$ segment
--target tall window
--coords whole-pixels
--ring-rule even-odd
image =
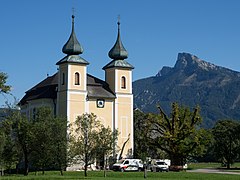
[[[122,89],[126,89],[126,79],[123,75],[121,78],[121,87]]]
[[[75,74],[75,85],[80,85],[80,75],[77,71]]]
[[[62,77],[62,85],[66,84],[65,83],[65,74],[63,72]]]

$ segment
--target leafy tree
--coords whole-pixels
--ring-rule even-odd
[[[33,128],[34,138],[33,142],[34,146],[33,147],[33,151],[31,155],[31,160],[33,164],[37,169],[41,169],[44,175],[45,168],[53,168],[61,170],[61,175],[63,175],[63,171],[66,166],[66,155],[67,145],[66,147],[67,139],[67,128],[66,119],[57,118],[53,116],[51,109],[47,107],[42,107],[37,109],[36,116],[33,122]]]
[[[150,123],[149,126],[149,131],[148,136],[151,140],[150,143],[155,146],[157,146],[161,149],[165,151],[169,156],[171,161],[171,168],[173,169],[180,170],[185,163],[187,158],[196,154],[200,154],[205,150],[204,145],[208,143],[209,139],[208,135],[204,129],[200,128],[201,120],[199,113],[199,107],[196,107],[192,113],[188,108],[179,107],[177,103],[172,103],[172,111],[169,117],[166,115],[160,106],[158,106],[160,113],[159,115],[155,115],[151,114],[148,118]]]
[[[100,121],[96,119],[97,117],[92,112],[91,114],[85,113],[84,115],[78,116],[74,124],[71,124],[70,138],[69,143],[70,155],[76,162],[83,161],[84,163],[84,175],[87,176],[87,167],[95,162],[95,158],[100,157],[96,155],[98,154],[104,157],[105,156],[109,155],[113,151],[117,137],[117,131],[112,132],[110,128],[106,128],[101,125]]]
[[[5,145],[2,152],[2,158],[1,156],[4,165],[5,167],[8,171],[10,174],[11,169],[14,168],[15,168],[16,164],[17,164],[19,159],[18,158],[17,148],[16,147],[13,140],[12,139],[10,135],[8,135],[6,136]]]
[[[97,143],[98,144],[97,149],[97,158],[102,159],[103,161],[104,177],[106,177],[106,161],[107,157],[109,157],[114,152],[116,145],[116,143],[118,135],[118,131],[117,130],[113,130],[113,132],[110,127],[104,127],[102,124],[100,127],[100,130],[98,134]]]
[[[98,130],[100,126],[100,122],[96,120],[96,115],[92,114],[94,113],[89,114],[85,113],[84,115],[78,116],[74,124],[71,125],[73,130],[69,131],[74,133],[70,133],[70,141],[69,145],[71,157],[75,159],[75,161],[79,161],[79,160],[84,162],[84,175],[87,176],[87,166],[93,164],[95,159],[96,155],[97,144]]]
[[[6,73],[0,72],[0,93],[8,93],[10,91],[11,87],[12,86],[6,85],[6,83],[8,77]]]
[[[3,175],[3,167],[4,169],[3,165],[4,167],[3,154],[2,156],[4,148],[4,147],[6,143],[6,137],[3,129],[0,124],[0,161],[1,175]]]
[[[1,139],[0,143],[1,141],[0,146],[0,155],[3,150],[5,144],[6,138],[3,128],[2,128],[0,124],[0,139]]]
[[[26,117],[20,114],[20,112],[16,111],[11,114],[10,113],[2,123],[2,126],[4,130],[6,141],[5,145],[3,149],[3,157],[2,159],[6,162],[4,163],[10,167],[13,163],[17,164],[16,159],[16,157],[20,157],[22,154],[25,163],[24,166],[24,174],[28,176],[29,166],[29,160],[30,154],[32,150],[32,145],[33,141],[31,127],[32,129],[32,125],[30,120],[29,122]]]
[[[144,161],[146,161],[146,157],[157,158],[162,157],[162,152],[163,151],[159,150],[158,146],[150,146],[153,145],[149,142],[151,141],[146,134],[146,133],[148,130],[148,126],[149,122],[148,117],[149,115],[137,109],[137,110],[134,111],[134,157],[136,158],[140,158]]]
[[[189,162],[217,162],[217,160],[214,154],[214,138],[212,133],[212,129],[205,129],[209,139],[207,144],[205,145],[205,149],[203,154],[197,154],[189,158],[188,159]]]
[[[51,137],[53,138],[52,142],[53,152],[52,150],[54,166],[55,168],[60,170],[61,175],[63,175],[63,169],[64,171],[67,165],[67,119],[65,118],[61,118],[57,117],[53,119],[51,128],[52,134],[51,132]]]
[[[8,108],[4,108],[2,112],[3,114],[4,112],[4,116],[0,121],[0,143],[1,141],[0,148],[0,163],[2,167],[2,172],[4,168],[10,170],[16,165],[19,159],[19,156],[16,145],[15,145],[13,133],[12,128],[13,122],[10,117],[14,117],[12,116],[17,113],[16,106],[8,104],[7,105]]]
[[[238,122],[230,120],[220,120],[222,121],[218,121],[212,130],[213,136],[215,141],[214,142],[214,152],[216,156],[222,163],[222,164],[226,164],[228,169],[230,168],[231,164],[233,164],[235,161],[239,156],[240,144],[239,129],[240,125]]]
[[[3,157],[2,159],[6,165],[10,165],[15,164],[19,161],[23,160],[24,164],[24,174],[28,175],[29,168],[29,164],[30,164],[37,169],[41,169],[44,173],[45,168],[52,168],[59,169],[63,175],[63,171],[66,166],[67,137],[67,123],[66,119],[54,117],[52,112],[50,108],[45,107],[37,108],[36,114],[34,119],[28,119],[18,111],[16,111],[8,115],[6,120],[3,121],[1,126],[4,131],[4,139],[6,142],[3,147],[2,153]]]
[[[147,120],[148,115],[138,109],[134,111],[134,150],[133,154],[135,158],[141,158],[144,163],[144,178],[148,177],[147,176],[146,165],[147,157],[152,157],[151,155],[152,149],[150,146],[149,139],[146,135],[147,125],[148,121]],[[155,147],[154,149],[156,149]]]
[[[18,152],[23,154],[24,164],[24,175],[28,175],[29,169],[29,162],[30,154],[32,153],[33,149],[33,144],[34,134],[32,130],[33,126],[33,122],[28,120],[25,116],[21,115],[20,112],[16,112],[10,117],[10,121],[12,121],[12,128],[14,140],[16,147],[19,149]]]
[[[32,131],[34,135],[33,138],[33,143],[34,145],[32,150],[31,159],[32,165],[37,169],[41,169],[43,174],[46,168],[47,167],[51,166],[53,160],[52,159],[51,148],[52,150],[51,144],[52,146],[51,127],[51,120],[53,119],[51,114],[51,110],[48,108],[42,107],[38,109],[37,108],[35,118],[31,121],[33,121],[33,124]]]

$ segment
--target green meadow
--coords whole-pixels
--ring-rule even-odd
[[[119,172],[107,171],[107,177],[103,177],[103,171],[89,171],[87,177],[84,177],[84,172],[64,172],[64,176],[61,176],[59,172],[55,171],[48,171],[50,172],[46,172],[43,176],[41,172],[40,172],[36,174],[35,173],[31,173],[27,176],[20,175],[16,175],[6,176],[0,177],[1,180],[5,180],[16,179],[18,180],[23,179],[35,180],[40,179],[85,179],[108,180],[106,179],[113,180],[120,180],[118,179],[133,180],[144,179],[144,173],[142,172]],[[240,175],[236,175],[216,174],[201,173],[183,172],[151,172],[147,172],[147,179],[176,180],[184,180],[189,179],[198,180],[203,179],[207,180],[209,179],[226,180],[231,180],[240,179]]]

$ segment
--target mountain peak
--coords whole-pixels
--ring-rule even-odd
[[[179,53],[178,56],[176,64],[175,64],[174,68],[179,69],[185,69],[187,67],[191,66],[191,68],[199,68],[203,70],[209,71],[210,70],[218,69],[219,67],[213,64],[200,59],[196,56],[189,53]]]
[[[133,83],[133,90],[135,107],[139,108],[144,112],[150,112],[159,113],[155,105],[160,103],[165,110],[165,112],[170,114],[171,110],[169,106],[171,103],[176,102],[185,106],[192,107],[199,105],[201,108],[201,114],[203,121],[205,127],[212,127],[217,120],[222,119],[240,119],[240,94],[239,90],[240,80],[240,73],[227,68],[215,65],[200,59],[198,57],[188,53],[179,53],[175,66],[171,67],[163,66],[162,68],[155,77],[151,77],[138,80]]]
[[[156,76],[163,76],[168,74],[169,73],[180,70],[192,71],[197,69],[206,71],[213,70],[218,70],[222,68],[211,63],[205,61],[192,54],[184,52],[182,53],[178,53],[178,55],[176,63],[174,67],[173,68],[171,67],[163,66],[163,68],[158,72]]]

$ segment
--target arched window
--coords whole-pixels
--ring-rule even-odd
[[[77,71],[75,74],[75,85],[80,85],[80,75]]]
[[[121,78],[121,87],[122,89],[126,89],[126,79],[123,75]]]
[[[62,77],[62,85],[66,84],[65,83],[65,74],[63,72]]]

